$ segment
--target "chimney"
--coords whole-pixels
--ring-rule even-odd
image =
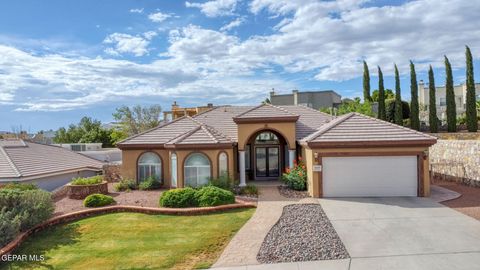
[[[275,90],[273,87],[270,92],[270,101],[275,94]]]
[[[293,95],[294,105],[298,105],[298,92],[300,91],[296,90],[292,90]]]
[[[423,80],[420,80],[418,83],[418,102],[422,105],[428,105],[428,101],[427,99],[428,95],[426,94],[425,85]]]
[[[171,106],[172,110],[172,111],[178,108],[180,106],[178,106],[176,101],[175,100]]]

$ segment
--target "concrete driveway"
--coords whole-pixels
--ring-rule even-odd
[[[406,197],[391,197],[387,198],[354,198],[320,199],[320,203],[344,244],[351,257],[349,269],[480,269],[480,222],[474,219],[426,198]]]

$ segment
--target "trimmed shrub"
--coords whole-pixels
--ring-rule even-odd
[[[96,176],[85,178],[76,178],[71,181],[71,184],[74,185],[91,185],[98,184],[102,183],[103,179],[103,177],[102,175],[98,175]]]
[[[186,188],[179,188],[170,190],[163,193],[160,198],[159,202],[160,206],[165,207],[179,208],[192,207],[198,206],[198,202],[197,202],[195,194],[196,194],[196,190],[187,186]]]
[[[139,189],[142,190],[150,190],[159,189],[161,186],[161,182],[153,178],[149,177],[149,178],[145,180],[139,184]]]
[[[113,197],[107,195],[101,194],[92,194],[88,196],[87,196],[83,202],[84,206],[87,207],[99,207],[109,205],[114,203],[115,201],[113,198]]]
[[[233,191],[234,187],[234,181],[227,175],[223,175],[217,178],[213,178],[209,181],[209,185],[210,185],[227,190]]]
[[[213,186],[206,186],[201,188],[196,192],[195,197],[198,202],[198,205],[201,207],[214,206],[235,203],[235,198],[234,194],[230,191]]]
[[[118,191],[135,190],[137,187],[137,185],[135,181],[130,179],[123,179],[119,182],[114,184],[113,186],[115,191],[120,192]]]
[[[248,185],[240,188],[240,192],[238,192],[242,195],[253,196],[258,196],[258,190],[257,186],[249,184]]]
[[[20,231],[24,231],[31,228],[36,225],[45,221],[52,216],[54,209],[54,204],[51,198],[51,194],[46,191],[38,189],[28,189],[24,190],[16,188],[12,189],[6,189],[4,188],[0,190],[0,241],[2,246],[13,239]]]
[[[39,188],[34,184],[19,183],[13,182],[14,183],[9,183],[1,187],[3,189],[16,189],[24,191],[25,190],[35,190]]]
[[[282,179],[287,186],[292,189],[297,190],[306,190],[307,186],[307,176],[305,168],[305,166],[299,157],[299,162],[295,161],[294,164],[295,164],[293,168],[289,169],[290,168],[287,168],[285,173],[282,175]]]

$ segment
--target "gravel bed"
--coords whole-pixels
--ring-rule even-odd
[[[295,204],[285,206],[282,215],[279,220],[272,228],[266,236],[257,256],[257,260],[262,263],[274,263],[304,261],[319,260],[342,259],[349,258],[349,255],[343,244],[324,212],[319,204]]]
[[[283,196],[287,198],[300,198],[298,199],[310,197],[308,193],[308,191],[300,191],[294,190],[285,185],[282,185],[278,186],[279,193]]]

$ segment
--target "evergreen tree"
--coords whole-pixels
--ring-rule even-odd
[[[433,70],[431,64],[428,72],[429,82],[429,122],[430,132],[434,133],[438,132],[438,123],[436,107],[435,86],[434,75]]]
[[[453,77],[452,72],[451,65],[447,57],[445,56],[446,79],[446,94],[447,116],[447,128],[448,132],[456,132],[456,107],[454,90],[453,81]]]
[[[472,56],[470,49],[467,45],[466,47],[466,114],[467,128],[469,132],[476,132],[478,129],[478,124],[476,106],[476,102],[475,87],[473,67]]]
[[[394,119],[394,123],[399,125],[403,125],[403,120],[402,105],[401,96],[400,81],[398,69],[396,63],[395,65],[395,106]]]
[[[383,74],[380,67],[378,66],[379,87],[378,94],[378,118],[382,120],[386,120],[385,100],[385,91],[384,87]]]
[[[363,79],[363,88],[364,102],[370,102],[372,101],[370,93],[370,79],[368,67],[366,61],[363,61],[364,68]]]
[[[412,129],[419,130],[420,128],[419,112],[418,93],[418,87],[417,83],[415,67],[412,61],[410,61],[410,70],[411,86],[410,84],[411,92],[411,100],[410,111],[411,109],[410,118],[410,124]]]

